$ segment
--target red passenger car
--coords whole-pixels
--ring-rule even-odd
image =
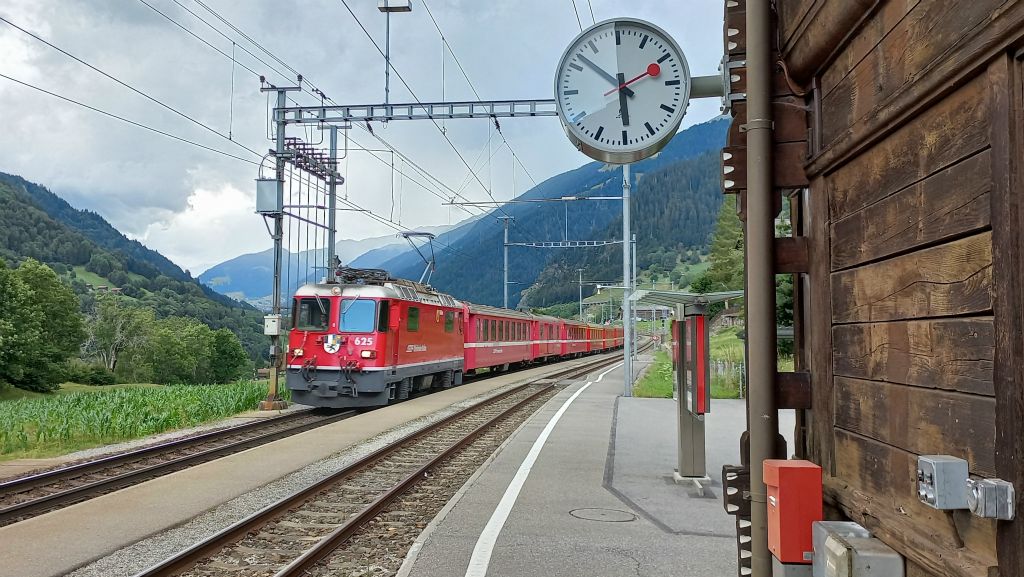
[[[474,371],[481,368],[492,368],[498,370],[506,370],[511,367],[526,364],[533,359],[531,340],[532,325],[536,316],[525,313],[480,305],[468,305],[465,344],[465,368],[467,372]]]

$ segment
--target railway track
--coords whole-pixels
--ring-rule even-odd
[[[193,577],[221,576],[255,577],[341,574],[382,564],[397,570],[408,546],[460,486],[516,428],[557,392],[556,381],[578,377],[618,362],[621,357],[614,355],[548,375],[500,394],[451,415],[384,447],[326,478],[247,517],[157,565],[138,574],[134,577],[166,577],[174,575]]]
[[[0,483],[0,526],[4,526],[148,480],[308,430],[323,426],[354,415],[356,411],[328,414],[311,410],[294,413],[180,439],[7,481]]]

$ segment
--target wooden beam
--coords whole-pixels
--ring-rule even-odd
[[[776,404],[779,409],[811,409],[812,403],[811,374],[805,371],[798,372],[777,372],[775,380],[776,390]]]
[[[822,2],[814,7],[813,14],[809,6],[804,6],[809,3],[805,0],[799,3],[789,2],[781,2],[780,27],[783,33],[783,43],[782,51],[792,78],[802,84],[808,82],[815,72],[828,62],[829,56],[841,48],[844,40],[856,26],[857,22],[863,19],[877,2],[873,0],[844,0],[840,2]],[[796,14],[786,11],[787,7],[795,4],[804,10],[804,14]],[[799,18],[801,23],[813,21],[813,25],[805,24],[801,30],[791,22]]]
[[[1022,114],[1024,82],[1021,62],[1004,55],[989,66],[988,75],[993,104],[991,141],[993,186],[992,192],[993,257],[995,262],[994,287],[995,298],[993,302],[995,339],[994,376],[996,406],[994,418],[996,423],[995,454],[997,476],[1014,484],[1017,496],[1015,510],[1021,511],[1021,496],[1024,492],[1024,332],[1024,298],[1021,291],[1024,260],[1024,216],[1020,188],[1024,179],[1021,155],[1024,151],[1024,135]],[[1001,575],[1024,575],[1024,521],[1019,513],[1015,521],[1000,523],[997,535],[997,550]]]
[[[774,248],[775,270],[776,274],[789,274],[806,273],[808,269],[808,243],[806,237],[780,237],[775,239]]]
[[[975,28],[956,45],[943,45],[944,53],[922,69],[906,76],[907,82],[885,99],[885,101],[859,122],[850,125],[807,164],[807,173],[812,176],[828,173],[886,137],[895,129],[916,117],[946,95],[974,77],[985,64],[1006,53],[1006,47],[1018,44],[1024,37],[1024,2],[1014,2],[990,13],[990,19]]]

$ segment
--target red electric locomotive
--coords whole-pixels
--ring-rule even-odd
[[[293,322],[287,355],[287,385],[296,403],[325,407],[359,407],[384,405],[395,399],[405,399],[414,391],[435,386],[445,388],[461,383],[464,369],[463,344],[465,306],[453,298],[416,283],[400,280],[390,280],[376,284],[312,284],[301,287],[294,297]]]

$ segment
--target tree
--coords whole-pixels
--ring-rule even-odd
[[[213,331],[206,325],[196,319],[183,317],[170,317],[156,322],[145,354],[152,369],[154,381],[161,384],[198,384],[211,383],[210,367],[211,357],[210,352],[213,347]]]
[[[0,258],[0,302],[5,303],[0,309],[0,384],[5,388],[10,385],[39,390],[50,390],[45,386],[40,387],[38,382],[27,378],[31,373],[36,360],[36,354],[41,332],[41,318],[36,314],[31,298],[31,291]]]
[[[52,269],[32,259],[27,259],[18,269],[10,270],[4,266],[0,267],[0,302],[5,303],[0,309],[0,382],[31,390],[45,392],[55,389],[61,379],[65,362],[77,353],[85,335],[78,311],[78,303],[70,289],[62,283]]]
[[[84,348],[86,356],[99,360],[109,371],[117,370],[120,357],[125,353],[132,352],[143,348],[147,342],[154,320],[153,310],[134,306],[126,303],[123,298],[115,295],[104,295],[97,298],[94,314],[88,319],[88,337]]]
[[[231,382],[240,377],[244,369],[248,368],[250,360],[237,336],[228,329],[220,329],[213,332],[213,343],[209,365],[210,380],[215,383],[224,383]]]

